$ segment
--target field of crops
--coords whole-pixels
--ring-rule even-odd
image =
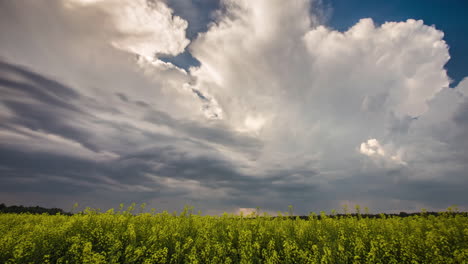
[[[331,217],[311,215],[308,219],[296,219],[285,217],[245,217],[228,215],[218,216],[203,216],[191,213],[188,209],[178,215],[167,213],[135,213],[128,211],[111,211],[100,213],[90,210],[72,216],[62,215],[0,214],[0,263],[446,263],[468,263],[468,216],[464,214],[454,214],[444,213],[436,216],[430,215],[425,216],[369,218],[358,216]]]

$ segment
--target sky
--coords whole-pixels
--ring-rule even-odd
[[[48,0],[25,1],[0,0],[0,201],[7,204],[36,205],[70,210],[74,204],[105,209],[135,202],[159,210],[179,211],[187,204],[207,214],[247,212],[255,208],[274,214],[293,205],[296,214],[341,209],[342,205],[368,207],[373,213],[428,210],[439,211],[456,204],[461,210],[468,210],[468,81],[467,1],[269,0]]]

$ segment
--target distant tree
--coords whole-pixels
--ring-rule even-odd
[[[1,202],[0,207],[0,213],[22,213],[41,214],[45,213],[47,214],[54,215],[56,214],[71,215],[71,213],[66,212],[59,208],[45,208],[37,206],[32,207],[18,206],[14,205],[10,206],[8,206]]]

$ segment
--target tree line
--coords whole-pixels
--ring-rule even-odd
[[[457,210],[449,210],[445,212],[429,212],[425,211],[421,212],[405,213],[407,212],[393,213],[382,213],[378,214],[360,213],[334,213],[328,214],[322,213],[318,214],[312,213],[308,216],[302,215],[294,215],[292,211],[283,215],[279,216],[270,216],[271,218],[310,219],[310,217],[320,219],[324,217],[331,218],[353,217],[364,218],[378,218],[399,217],[422,216],[428,216],[432,215],[435,216],[443,214],[446,215],[457,215],[468,216],[468,212],[460,212]],[[28,206],[16,205],[8,206],[1,202],[0,207],[0,213],[17,213],[44,214],[54,215],[58,214],[65,215],[73,215],[73,213],[67,212],[62,209],[58,208],[46,208],[38,206]],[[252,218],[260,217],[260,214],[255,214]],[[78,212],[76,213],[81,214],[85,212]]]
[[[1,202],[0,207],[0,213],[15,213],[19,214],[21,213],[42,214],[46,213],[44,214],[54,215],[58,214],[67,215],[73,215],[70,213],[66,212],[62,209],[58,208],[45,208],[37,206],[21,206],[23,205],[18,206],[16,205],[8,206]]]

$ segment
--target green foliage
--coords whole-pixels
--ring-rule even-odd
[[[323,212],[319,216],[312,213],[308,218],[260,216],[258,212],[248,217],[225,214],[221,216],[204,216],[193,214],[193,207],[186,207],[183,212],[171,214],[165,211],[161,213],[143,213],[145,205],[139,207],[139,213],[135,214],[136,205],[133,204],[125,210],[122,204],[118,211],[110,210],[104,213],[88,208],[82,213],[70,216],[66,215],[0,214],[0,263],[270,263],[453,263],[466,263],[468,256],[468,216],[464,214],[453,214],[451,209],[447,212],[436,215],[419,215],[403,218],[394,216],[378,218],[368,218],[360,213],[360,208],[356,207],[357,215],[349,214],[348,208],[343,208],[346,215],[336,216],[334,210],[330,217]],[[287,215],[294,215],[291,206]]]

